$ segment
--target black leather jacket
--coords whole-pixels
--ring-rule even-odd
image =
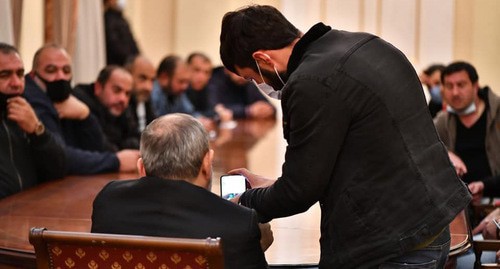
[[[289,78],[283,90],[282,101],[284,135],[288,143],[281,176],[272,187],[250,190],[242,195],[241,204],[257,209],[263,221],[303,212],[319,200],[322,209],[321,230],[321,253],[320,268],[372,268],[386,260],[400,255],[442,231],[470,201],[470,195],[467,188],[456,175],[446,151],[436,132],[424,98],[418,76],[404,55],[393,46],[373,35],[333,30],[318,23],[296,43],[288,64]]]

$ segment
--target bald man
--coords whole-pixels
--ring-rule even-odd
[[[152,104],[150,99],[154,81],[156,76],[156,69],[149,59],[142,55],[138,55],[130,58],[124,67],[132,74],[133,80],[132,94],[129,105],[132,112],[132,116],[137,129],[140,133],[152,120],[156,118]]]
[[[95,174],[109,172],[128,172],[136,170],[136,162],[139,156],[138,150],[123,150],[116,153],[104,150],[104,136],[97,120],[90,112],[89,107],[72,95],[71,81],[72,75],[71,58],[64,48],[56,44],[43,45],[34,55],[32,71],[25,76],[26,85],[25,90],[25,96],[47,129],[54,133],[57,140],[65,149],[67,161],[67,167],[65,174],[69,175],[76,174]]]

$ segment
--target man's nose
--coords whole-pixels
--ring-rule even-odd
[[[119,97],[120,102],[121,102],[126,105],[128,104],[130,97],[130,95],[124,92],[120,94]]]
[[[10,82],[10,86],[17,89],[17,88],[22,87],[23,83],[24,77],[20,77],[15,74],[13,74],[11,79]]]
[[[55,73],[55,80],[68,80],[68,78],[66,77],[68,77],[67,73],[66,73],[61,69],[59,70]]]

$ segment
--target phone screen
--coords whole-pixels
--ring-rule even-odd
[[[221,197],[225,199],[231,199],[247,190],[249,187],[248,181],[246,179],[243,175],[223,175],[220,179]]]

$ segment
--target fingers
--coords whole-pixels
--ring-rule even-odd
[[[231,174],[239,174],[243,175],[248,178],[248,175],[252,174],[249,172],[251,171],[249,171],[245,168],[237,168],[232,170],[231,170],[226,173]]]
[[[17,123],[21,129],[22,129],[26,132],[31,133],[36,127],[38,120],[36,114],[30,104],[23,98],[18,96],[8,99],[7,106],[7,118]]]
[[[481,233],[486,225],[487,225],[487,220],[484,220],[480,222],[480,224],[473,229],[472,232],[473,235]]]

